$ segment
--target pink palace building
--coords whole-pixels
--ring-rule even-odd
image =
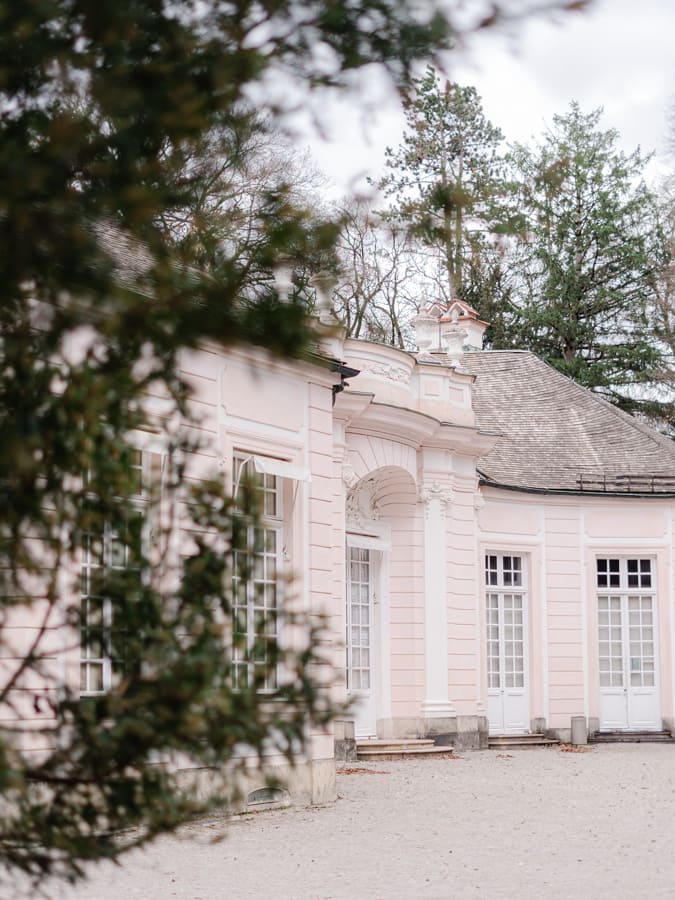
[[[461,749],[485,749],[490,736],[541,733],[569,741],[572,720],[581,716],[588,732],[670,732],[675,724],[675,444],[560,374],[528,352],[480,350],[485,324],[469,306],[455,300],[448,308],[433,304],[415,319],[417,352],[407,352],[330,333],[321,342],[322,361],[279,361],[250,346],[227,350],[213,343],[182,354],[182,372],[189,383],[204,448],[192,464],[193,475],[220,473],[228,480],[244,462],[260,473],[277,500],[264,526],[275,531],[276,565],[290,601],[328,617],[337,695],[353,699],[352,721],[336,723],[335,732],[311,734],[307,752],[289,782],[291,801],[325,801],[335,796],[335,746],[343,751],[345,740],[425,738]],[[140,442],[142,455],[154,451]]]
[[[529,352],[480,350],[485,324],[469,306],[455,300],[448,309],[433,304],[415,319],[418,350],[414,354],[373,343],[332,337],[323,341],[323,353],[338,362],[331,367],[273,361],[256,351],[207,348],[184,356],[184,372],[193,385],[216,462],[231,472],[232,460],[251,456],[258,470],[273,474],[283,500],[275,526],[284,531],[282,567],[294,575],[306,609],[326,612],[332,624],[335,667],[345,675],[338,689],[352,698],[355,738],[428,738],[460,748],[485,748],[490,735],[524,735],[536,732],[569,741],[572,718],[583,717],[588,733],[670,731],[675,723],[675,443],[566,378]],[[315,735],[310,765],[327,773],[333,769],[333,736]],[[339,737],[353,733],[348,723],[338,723]]]

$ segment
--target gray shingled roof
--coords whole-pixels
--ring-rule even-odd
[[[675,493],[675,443],[573,382],[527,351],[485,351],[464,354],[460,366],[475,376],[474,407],[479,427],[501,433],[494,449],[479,461],[478,468],[486,481],[505,486],[545,490],[579,490],[579,478],[583,474],[585,490]]]

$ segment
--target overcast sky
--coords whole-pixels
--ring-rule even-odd
[[[473,38],[467,51],[449,56],[450,75],[457,83],[474,85],[481,96],[488,119],[500,127],[509,141],[525,142],[541,133],[554,114],[564,112],[573,98],[579,101],[583,111],[604,107],[603,125],[620,131],[623,149],[629,151],[640,145],[644,151],[663,153],[668,110],[675,110],[675,0],[594,0],[588,12],[561,15],[556,22],[532,18],[511,36],[486,31]],[[319,111],[319,123],[325,136],[310,139],[311,151],[320,168],[332,179],[332,193],[337,195],[364,184],[364,176],[381,174],[384,147],[399,143],[404,125],[397,102],[375,73],[360,85],[360,105],[348,97]],[[649,174],[656,176],[663,168],[663,162],[650,165]]]

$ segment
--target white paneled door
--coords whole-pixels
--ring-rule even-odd
[[[358,547],[347,547],[346,645],[347,694],[354,703],[353,711],[357,738],[376,736],[376,688],[374,608],[374,578],[373,563],[374,551]]]
[[[527,614],[525,574],[522,556],[487,554],[485,558],[486,604],[486,633],[488,692],[488,711],[490,734],[522,734],[530,731],[527,659]]]
[[[661,725],[656,652],[657,632],[653,564],[651,559],[627,558],[598,558],[596,564],[598,624],[598,662],[600,686],[600,730],[659,730]]]

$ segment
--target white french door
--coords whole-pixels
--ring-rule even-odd
[[[598,625],[598,659],[600,690],[600,730],[659,730],[661,726],[656,647],[657,639],[656,602],[652,560],[635,558],[600,558],[596,562]]]
[[[374,561],[375,552],[368,549],[353,546],[347,548],[346,636],[346,672],[348,697],[353,701],[356,737],[371,737],[376,735],[377,716],[376,703],[375,629],[374,602]]]
[[[527,613],[525,571],[522,556],[487,554],[485,558],[486,604],[486,631],[489,731],[493,734],[521,734],[529,732],[529,704],[527,662]]]

